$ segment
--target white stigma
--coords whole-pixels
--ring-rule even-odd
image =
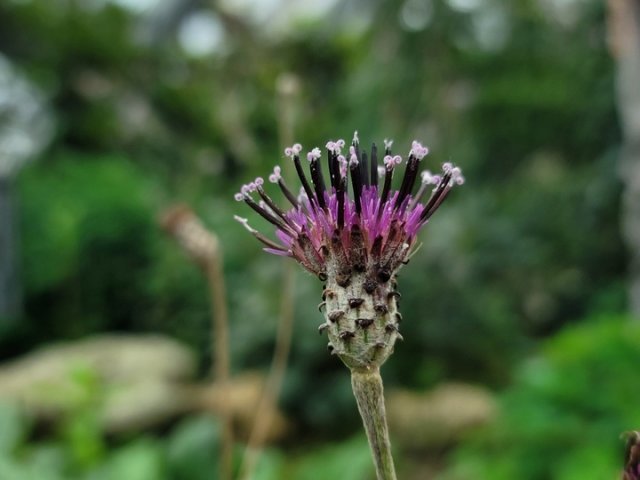
[[[386,150],[390,150],[393,144],[393,140],[389,139],[384,139],[384,145]]]
[[[358,131],[354,131],[353,139],[353,143],[355,144],[359,144],[359,140]]]
[[[234,219],[243,225],[248,231],[252,233],[256,233],[257,231],[251,227],[249,226],[247,218],[243,218],[236,215],[234,215]]]
[[[356,150],[354,146],[350,146],[349,150],[350,154],[349,162],[349,166],[357,166],[359,163],[356,153]]]
[[[421,174],[421,182],[426,185],[429,184],[433,184],[437,183],[437,179],[438,181],[440,176],[434,175],[428,170],[424,170]]]
[[[270,174],[268,178],[271,183],[278,183],[278,182],[281,178],[281,169],[279,166],[275,166],[272,174]]]
[[[391,155],[386,155],[383,160],[384,163],[388,171],[389,170],[393,169],[396,165],[398,165],[402,162],[402,158],[400,155],[396,155],[392,157]]]
[[[272,209],[268,206],[264,200],[260,200],[259,205],[262,209],[273,215],[274,213]]]
[[[320,149],[317,147],[308,152],[307,155],[307,160],[310,162],[316,161],[320,159],[321,157],[321,153]]]
[[[347,173],[347,171],[348,163],[346,159],[343,155],[338,155],[337,159],[339,163],[339,172],[341,176],[342,177],[346,177]]]
[[[344,140],[340,139],[336,141],[331,141],[327,142],[326,147],[328,150],[337,155],[340,155],[343,148],[345,144]]]
[[[293,146],[285,148],[284,152],[286,156],[290,157],[292,160],[296,155],[297,157],[300,153],[302,149],[302,145],[298,143],[297,143],[293,145]]]
[[[465,180],[465,179],[460,168],[458,167],[454,167],[450,169],[451,176],[451,180],[452,184],[454,183],[458,185],[460,185],[464,184]]]
[[[412,147],[409,154],[415,157],[419,160],[420,160],[425,157],[428,153],[429,152],[428,148],[423,146],[420,142],[419,142],[415,140],[412,142]]]
[[[308,196],[306,193],[306,192],[303,187],[301,187],[297,198],[299,203],[303,203],[306,200],[308,200]]]

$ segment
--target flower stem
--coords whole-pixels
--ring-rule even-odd
[[[378,480],[397,480],[392,456],[385,409],[382,379],[380,375],[379,369],[371,370],[351,369],[352,387],[366,432],[375,466]]]

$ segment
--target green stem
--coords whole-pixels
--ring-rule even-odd
[[[372,370],[359,370],[351,369],[353,390],[366,432],[375,466],[378,480],[397,480],[392,456],[385,409],[382,378],[378,369]]]

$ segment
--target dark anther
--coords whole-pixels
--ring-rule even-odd
[[[293,159],[295,168],[307,197],[309,198],[309,202],[313,205],[316,201],[315,196],[301,166],[299,155],[295,155]]]
[[[345,191],[347,188],[347,177],[345,176],[338,181],[338,185],[336,189],[336,197],[338,205],[337,220],[338,229],[342,230],[344,226],[345,204]]]
[[[341,340],[349,340],[355,336],[354,332],[348,331],[343,331],[345,332],[341,332],[339,336]]]
[[[369,327],[373,324],[374,320],[375,319],[367,318],[360,318],[355,321],[356,325],[360,326],[361,328],[365,329]]]
[[[324,301],[319,304],[318,305],[318,309],[321,313],[323,307],[326,307],[326,301]]]
[[[404,177],[395,202],[394,209],[398,209],[407,196],[410,194],[413,189],[419,170],[419,159],[412,155],[408,159],[406,166]]]
[[[362,179],[363,185],[368,186],[370,185],[369,169],[369,165],[367,153],[364,151],[362,151],[359,160],[360,172]]]
[[[421,223],[427,221],[446,197],[450,189],[449,183],[451,179],[451,173],[448,172],[444,174],[436,188],[432,193],[430,198],[427,202],[420,218]]]
[[[324,282],[325,281],[326,281],[328,277],[326,273],[324,272],[320,272],[318,275],[319,280]]]
[[[385,168],[385,175],[384,182],[380,199],[380,205],[382,205],[386,202],[391,188],[391,184],[393,175],[393,168]],[[378,218],[380,218],[382,214],[383,209],[379,209],[378,214]]]
[[[376,282],[372,279],[366,279],[363,285],[364,290],[369,294],[372,294],[375,290],[377,286]]]
[[[371,182],[370,180],[371,185],[376,186],[378,185],[378,169],[377,148],[374,142],[371,149],[371,163],[370,161],[371,169]]]
[[[391,277],[391,272],[386,268],[381,268],[377,273],[377,278],[383,283],[387,282]]]
[[[341,287],[345,288],[349,285],[351,278],[351,277],[350,273],[343,273],[345,274],[340,274],[336,276],[336,283]]]
[[[326,208],[324,197],[325,188],[326,189],[322,173],[321,162],[316,159],[311,161],[310,168],[311,177],[315,188],[316,198],[320,207],[324,209]]]
[[[327,348],[330,353],[333,353],[335,349],[335,347],[330,343],[328,343]]]
[[[385,330],[389,333],[393,332],[398,330],[397,325],[392,323],[389,323],[385,325]]]
[[[377,304],[374,306],[374,310],[379,313],[384,314],[388,313],[389,309],[388,308],[385,304]]]
[[[363,304],[364,303],[364,299],[362,298],[350,298],[348,301],[350,309],[351,308],[357,308]]]
[[[322,334],[329,326],[330,325],[326,323],[322,323],[318,328],[319,335],[320,334]]]
[[[379,349],[383,349],[387,347],[387,344],[384,342],[377,342],[375,345],[375,347]]]
[[[360,163],[356,164],[352,164],[350,167],[350,171],[353,189],[353,193],[356,209],[356,211],[359,215],[361,212],[361,203],[362,181],[362,177],[360,171]]]
[[[343,315],[344,317],[345,312],[341,310],[337,310],[333,312],[332,312],[328,315],[328,319],[332,322],[337,322]]]
[[[398,312],[397,311],[395,315],[396,319],[396,320],[398,324],[401,323],[402,319],[402,315]]]

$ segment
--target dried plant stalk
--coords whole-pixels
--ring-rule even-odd
[[[208,281],[212,306],[212,327],[211,331],[212,341],[212,376],[217,386],[224,391],[228,384],[230,375],[229,333],[226,289],[223,268],[223,257],[217,236],[212,232],[206,229],[189,207],[182,205],[169,209],[162,217],[161,224],[177,241],[193,261],[201,267]],[[223,480],[231,480],[233,476],[233,446],[234,442],[233,421],[229,406],[225,405],[222,409],[220,419],[222,426],[222,434],[219,477]]]
[[[265,440],[272,420],[271,416],[280,393],[289,357],[294,318],[294,278],[295,272],[292,264],[286,264],[284,268],[282,282],[282,294],[277,336],[271,365],[264,392],[257,410],[256,419],[247,446],[240,470],[239,479],[244,480],[251,480],[264,445]],[[285,144],[292,142],[294,133],[296,98],[298,91],[298,78],[291,74],[283,74],[278,78],[277,87],[279,97],[278,114],[278,122],[280,134],[280,141]]]

